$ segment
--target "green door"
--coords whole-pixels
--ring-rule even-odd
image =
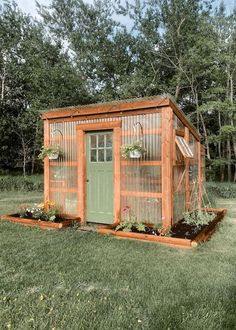
[[[86,133],[86,173],[87,177],[86,184],[86,221],[91,222],[109,224],[114,223],[113,216],[114,193],[113,190],[113,131],[100,131],[98,132],[90,132]]]

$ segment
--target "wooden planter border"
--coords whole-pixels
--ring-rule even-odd
[[[152,242],[156,242],[168,245],[173,247],[190,248],[198,246],[198,244],[204,242],[209,239],[216,229],[218,224],[224,217],[226,213],[226,209],[215,209],[209,208],[211,209],[205,209],[206,211],[215,213],[216,215],[215,219],[211,222],[209,226],[205,227],[193,240],[177,238],[165,236],[153,236],[148,234],[128,232],[118,231],[114,230],[115,226],[113,225],[104,227],[104,226],[97,228],[97,232],[101,234],[110,234],[122,238],[139,240]]]
[[[0,217],[1,220],[5,220],[11,222],[17,223],[23,225],[30,226],[34,226],[39,227],[42,229],[61,229],[70,226],[74,220],[75,219],[66,219],[61,222],[56,223],[47,221],[37,220],[30,219],[17,217],[16,214],[11,214],[13,215],[4,215]]]

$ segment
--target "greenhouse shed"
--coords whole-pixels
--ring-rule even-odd
[[[118,223],[125,219],[128,209],[134,221],[151,224],[161,224],[165,227],[169,227],[182,218],[184,211],[201,207],[204,155],[203,148],[201,147],[199,134],[170,97],[161,96],[57,109],[43,113],[44,127],[44,146],[59,146],[60,152],[58,159],[51,160],[45,157],[44,166],[44,199],[54,201],[64,215],[71,218],[79,218],[81,222],[109,224]],[[136,144],[140,147],[139,153],[132,152]]]

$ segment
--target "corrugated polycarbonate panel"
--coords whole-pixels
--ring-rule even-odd
[[[157,223],[161,222],[161,199],[152,195],[161,192],[161,168],[160,163],[155,164],[155,161],[161,161],[161,136],[160,132],[161,124],[161,113],[155,113],[143,115],[133,115],[121,117],[105,118],[68,122],[54,123],[50,124],[50,144],[54,145],[58,144],[62,151],[62,155],[57,161],[50,161],[50,198],[67,213],[76,216],[78,199],[77,164],[76,131],[77,124],[96,123],[122,120],[122,144],[129,144],[141,140],[146,151],[141,160],[133,160],[121,161],[121,190],[127,194],[121,198],[121,209],[125,206],[130,206],[135,214],[137,221],[142,222]],[[140,197],[140,193],[144,193],[145,197]],[[152,197],[147,196],[150,191]],[[130,192],[130,196],[126,195]]]
[[[183,219],[183,214],[185,210],[185,192],[174,193],[174,199],[173,203],[174,207],[174,213],[173,215],[174,219],[174,223],[178,222],[179,220]]]
[[[184,130],[185,127],[181,120],[174,114],[173,126],[175,126],[172,128],[180,130]]]
[[[58,160],[50,160],[50,164],[49,177],[50,180],[49,185],[50,195],[50,199],[54,201],[58,207],[62,208],[63,212],[68,213],[66,214],[76,215],[77,211],[77,201],[78,197],[77,192],[78,189],[77,184],[77,159],[76,136],[76,124],[73,122],[65,122],[61,123],[54,123],[50,125],[50,145],[59,145],[60,149],[62,153]],[[71,205],[73,204],[73,206],[68,206],[69,204],[69,199],[71,199]]]
[[[173,204],[174,210],[174,224],[183,218],[183,213],[185,210],[185,183],[186,173],[185,166],[183,165],[178,165],[173,167],[173,185],[174,199]]]
[[[121,220],[124,221],[129,221],[129,220],[143,223],[156,224],[161,224],[162,222],[161,205],[161,199],[157,198],[151,198],[153,197],[148,198],[129,196],[123,196],[121,199],[122,208],[121,209]],[[127,207],[129,210],[129,212],[127,212]]]
[[[132,116],[122,117],[122,144],[130,144],[141,140],[143,141],[143,145],[146,150],[142,157],[143,160],[161,160],[161,136],[158,131],[160,127],[161,123],[161,116],[160,112],[155,114],[151,114]]]
[[[137,141],[142,141],[146,152],[142,155],[141,159],[136,160],[134,159],[121,162],[121,191],[127,194],[121,198],[121,209],[128,206],[133,214],[137,222],[147,222],[156,224],[161,222],[161,198],[147,196],[149,192],[156,193],[161,192],[161,166],[150,164],[148,162],[161,160],[161,137],[160,133],[161,121],[161,114],[159,113],[152,114],[123,117],[122,120],[122,144],[131,144]],[[139,197],[143,192],[146,197]]]
[[[128,191],[151,192],[161,192],[161,166],[137,166],[133,165],[131,166],[122,166],[121,177],[122,177],[121,188],[122,191]]]
[[[197,208],[198,202],[198,186],[199,182],[198,181],[198,148],[197,141],[191,133],[190,136],[189,145],[193,154],[194,158],[192,159],[190,159],[189,174],[190,188],[190,209],[194,209]]]

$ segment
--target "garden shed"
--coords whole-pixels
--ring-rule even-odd
[[[47,156],[44,161],[44,199],[54,201],[65,216],[72,218],[79,218],[82,223],[116,224],[123,220],[128,209],[137,222],[152,224],[162,224],[164,228],[170,226],[182,218],[183,212],[201,207],[204,158],[204,151],[200,143],[200,137],[197,131],[170,97],[166,96],[153,97],[55,109],[44,113],[44,146],[59,146],[60,154],[57,159],[50,160]],[[141,148],[141,153],[136,154],[128,152],[137,143]]]

